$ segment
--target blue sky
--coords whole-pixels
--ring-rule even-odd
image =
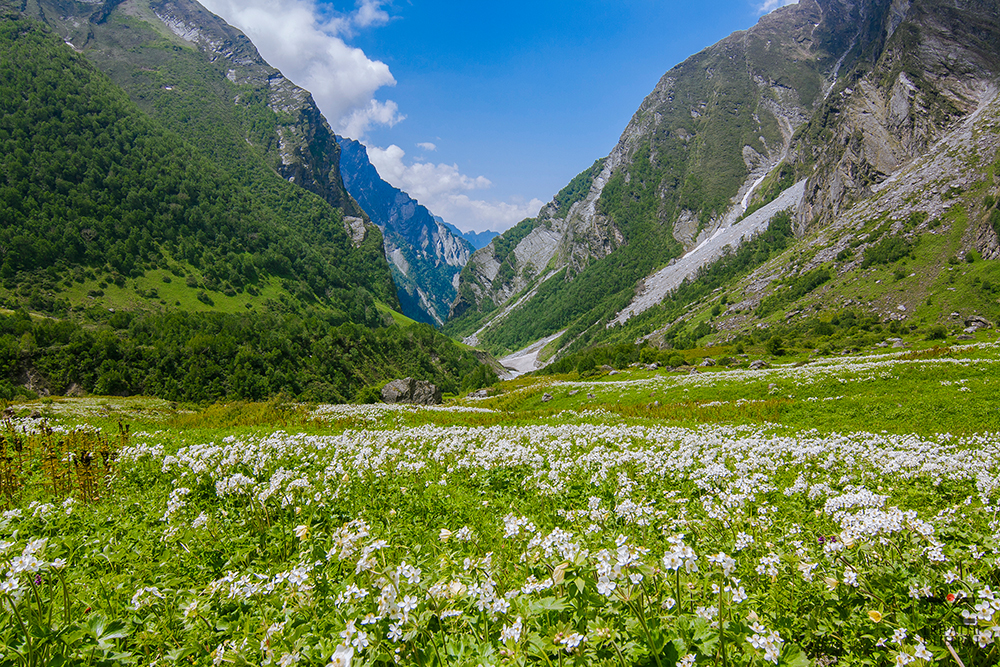
[[[697,3],[656,0],[578,0],[574,2],[511,0],[501,3],[414,0],[323,2],[316,0],[201,0],[207,7],[247,33],[268,61],[313,94],[335,131],[364,141],[381,176],[464,230],[503,229],[534,213],[575,175],[611,151],[636,108],[669,68],[733,32],[751,27],[764,12],[788,1],[772,0],[766,6],[752,0],[703,0]]]

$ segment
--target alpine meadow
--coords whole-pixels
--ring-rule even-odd
[[[446,108],[476,109],[474,94],[443,95],[442,79],[484,92],[500,69],[537,77],[565,42],[599,51],[608,40],[578,31],[588,11],[606,34],[617,30],[594,3],[583,2],[558,26],[543,7],[530,21],[552,38],[527,40],[496,18],[504,52],[535,59],[524,72],[492,51],[485,8],[469,5],[459,13],[478,22],[477,47],[458,68],[439,33],[416,37],[433,61],[391,48],[433,3],[306,0],[236,3],[187,0],[0,0],[0,667],[138,666],[495,667],[808,667],[991,666],[1000,664],[1000,5],[996,0],[811,0],[754,10],[753,25],[660,70],[663,74],[630,119],[608,155],[588,157],[546,205],[482,194],[499,183],[462,173],[444,134],[406,151],[378,144],[436,109],[456,137],[464,128]],[[545,102],[512,99],[476,120],[485,164],[512,135],[497,122]],[[360,73],[397,87],[404,104],[356,94]],[[564,82],[543,82],[568,102],[558,116],[567,133],[579,126]],[[631,18],[650,8],[625,2],[614,11]],[[388,34],[378,63],[376,29]]]

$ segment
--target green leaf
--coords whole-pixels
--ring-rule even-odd
[[[785,645],[781,653],[779,664],[785,667],[811,667],[812,663],[802,649],[796,644]]]
[[[565,599],[551,596],[530,602],[528,606],[530,611],[534,614],[535,613],[549,611],[563,611],[567,606]]]
[[[200,650],[196,647],[190,646],[182,646],[166,652],[166,658],[173,662],[178,662],[189,656],[195,654]]]

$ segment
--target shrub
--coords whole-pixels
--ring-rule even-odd
[[[769,338],[765,344],[766,351],[773,356],[781,356],[786,353],[784,340],[779,335],[775,335]]]
[[[929,328],[927,333],[926,340],[944,340],[947,336],[947,332],[946,328],[942,325],[936,325]]]

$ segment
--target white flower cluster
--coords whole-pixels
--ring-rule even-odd
[[[47,566],[57,570],[65,567],[65,561],[58,559],[50,563],[39,557],[44,551],[47,544],[47,538],[38,538],[27,542],[20,555],[10,558],[6,564],[5,578],[0,584],[0,594],[7,594],[15,597],[20,594],[24,585],[21,579],[21,575],[26,574],[31,576]],[[4,555],[14,544],[7,541],[0,541],[0,556]]]
[[[764,651],[763,660],[777,664],[779,660],[781,648],[784,642],[778,633],[774,631],[769,631],[757,622],[750,624],[753,634],[747,640],[753,648]]]

